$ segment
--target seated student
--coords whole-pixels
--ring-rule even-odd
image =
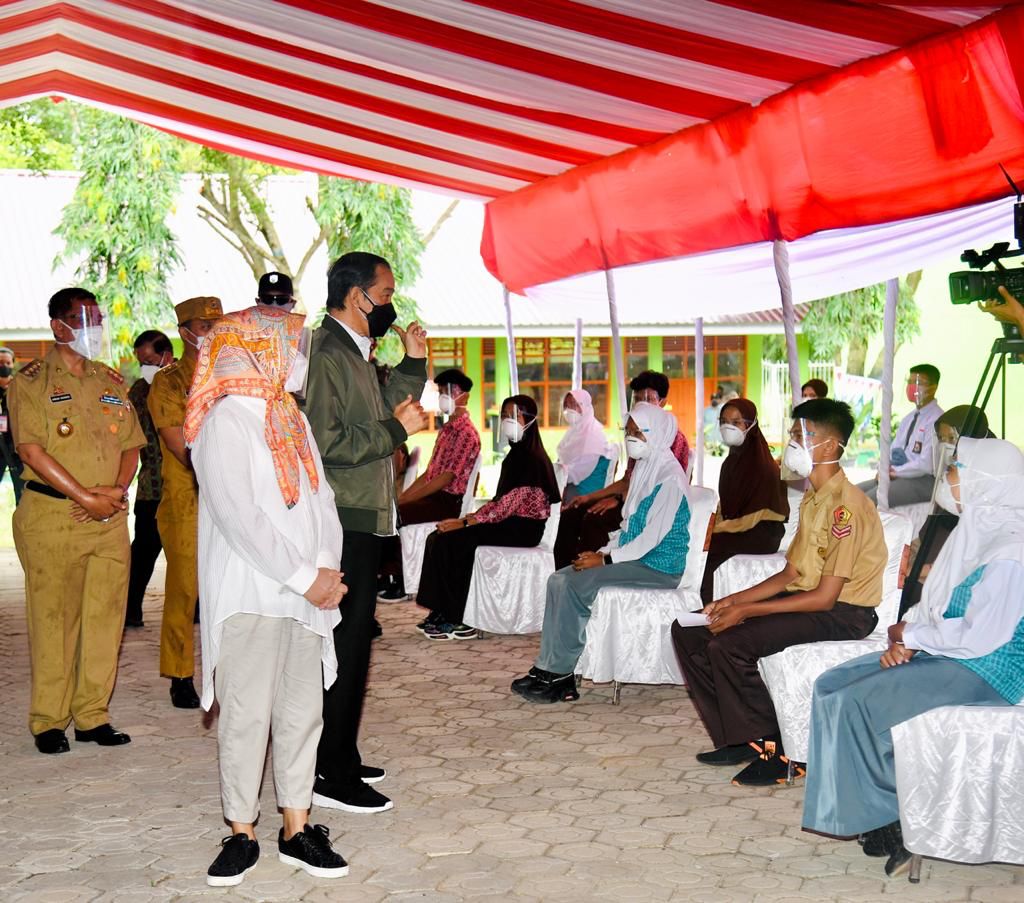
[[[826,383],[819,379],[811,379],[801,387],[802,400],[808,400],[827,397],[828,393],[828,387]]]
[[[594,551],[607,544],[610,533],[618,528],[621,522],[623,501],[628,490],[629,479],[634,463],[630,461],[623,477],[604,488],[578,496],[562,508],[559,524],[559,539],[554,548],[555,565],[558,570],[569,565],[584,551]],[[669,380],[664,374],[654,371],[644,371],[630,381],[633,404],[643,402],[665,407],[669,389]],[[677,428],[671,451],[685,471],[688,467],[690,450],[686,436]]]
[[[777,551],[785,531],[785,522],[790,514],[786,489],[781,480],[779,467],[773,459],[767,443],[757,423],[757,409],[753,402],[740,398],[726,404],[721,408],[720,429],[723,443],[729,450],[721,469],[719,480],[719,509],[716,516],[701,587],[701,598],[705,605],[713,601],[715,571],[726,561],[738,554],[770,554]]]
[[[863,850],[869,855],[889,855],[885,870],[891,877],[906,869],[911,855],[903,848],[895,783],[892,726],[943,705],[1014,705],[1024,699],[1024,483],[1024,454],[1004,440],[963,438],[957,447],[957,460],[940,480],[936,498],[944,507],[960,511],[960,521],[934,565],[919,606],[912,611],[913,623],[900,622],[889,628],[890,646],[880,659],[874,652],[829,670],[817,679],[813,696],[803,820],[804,829],[842,837],[866,833]]]
[[[570,565],[549,577],[540,652],[529,674],[512,682],[512,690],[530,702],[549,703],[578,699],[573,670],[584,648],[586,627],[596,597],[603,587],[676,588],[684,569],[690,539],[689,526],[688,479],[670,448],[677,428],[674,416],[647,402],[633,406],[626,428],[627,452],[635,464],[623,510],[623,527],[611,544],[597,552],[584,552]]]
[[[601,425],[595,417],[590,393],[582,389],[573,389],[564,396],[562,415],[569,427],[557,447],[557,460],[566,473],[566,484],[562,499],[563,505],[582,495],[604,488],[610,467],[615,467],[616,449],[608,440]]]
[[[862,639],[870,634],[877,622],[875,609],[881,600],[883,574],[888,556],[878,512],[862,492],[849,483],[838,462],[855,424],[847,404],[829,399],[816,399],[797,405],[784,461],[798,476],[809,477],[811,486],[801,503],[798,531],[787,553],[787,564],[781,572],[748,589],[714,602],[705,609],[710,619],[709,628],[672,626],[672,639],[688,688],[716,749],[696,756],[703,764],[728,766],[754,760],[732,780],[737,785],[765,786],[786,780],[788,761],[783,754],[773,702],[757,668],[758,659],[793,645],[817,641]]]
[[[906,389],[907,398],[915,407],[900,423],[893,438],[890,469],[889,504],[891,508],[930,501],[935,482],[933,467],[934,424],[944,411],[934,399],[941,375],[937,368],[927,363],[911,367]],[[872,501],[877,503],[877,478],[857,485]]]
[[[541,541],[551,505],[561,500],[552,464],[543,446],[538,427],[536,402],[528,396],[517,395],[505,399],[501,408],[501,432],[511,446],[502,464],[495,497],[475,513],[463,518],[442,520],[426,542],[417,603],[433,612],[417,627],[431,640],[469,639],[475,637],[476,630],[462,623],[470,585],[476,550],[479,546],[534,547]]]

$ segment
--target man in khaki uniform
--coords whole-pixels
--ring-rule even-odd
[[[145,441],[120,373],[92,359],[102,351],[102,317],[93,294],[79,287],[58,291],[49,301],[50,324],[57,344],[43,359],[31,362],[18,373],[7,392],[16,446],[25,467],[26,492],[13,517],[14,540],[25,575],[26,605],[32,677],[29,725],[39,752],[51,754],[69,751],[65,730],[73,719],[76,740],[110,746],[128,743],[131,738],[110,726],[108,707],[116,676],[119,645],[123,629],[129,568],[129,541],[125,511],[127,494]]]
[[[672,626],[673,643],[691,693],[716,749],[696,756],[705,765],[734,765],[752,760],[733,780],[734,784],[764,786],[785,781],[790,761],[784,757],[774,707],[757,667],[758,660],[790,646],[811,642],[861,639],[869,635],[877,623],[876,608],[881,600],[883,575],[888,556],[878,510],[861,490],[849,483],[838,462],[855,424],[846,403],[825,399],[808,400],[793,410],[795,422],[784,463],[802,478],[809,477],[811,487],[801,503],[798,532],[788,550],[786,568],[758,585],[708,605],[709,628]]]
[[[162,457],[161,472],[163,487],[157,514],[157,524],[167,563],[160,649],[160,674],[171,679],[170,694],[173,706],[181,708],[198,708],[200,701],[194,687],[194,620],[198,591],[197,555],[198,491],[183,433],[186,404],[202,341],[223,313],[220,300],[214,297],[196,297],[178,304],[175,308],[183,350],[181,359],[165,367],[154,375],[148,399],[148,408],[159,436]]]

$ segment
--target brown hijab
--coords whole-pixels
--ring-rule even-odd
[[[719,490],[722,518],[729,520],[739,518],[764,509],[769,509],[785,517],[790,514],[786,489],[781,480],[780,470],[757,423],[757,409],[753,402],[743,397],[723,403],[722,412],[731,407],[736,409],[750,426],[741,445],[731,447],[720,471]]]

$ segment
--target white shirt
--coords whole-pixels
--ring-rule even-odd
[[[341,325],[356,344],[364,360],[369,362],[372,346],[372,339],[368,336],[363,336],[356,332],[338,318],[332,314],[332,318]]]
[[[224,621],[238,613],[294,619],[323,638],[322,657],[325,689],[333,683],[338,671],[332,631],[342,618],[337,610],[324,611],[314,606],[302,595],[314,582],[319,567],[339,568],[343,536],[332,490],[324,475],[321,460],[308,421],[302,416],[319,479],[319,491],[314,494],[304,467],[299,466],[300,496],[294,508],[287,508],[279,488],[271,454],[264,437],[266,404],[263,400],[229,395],[219,401],[207,415],[192,449],[192,460],[199,484],[198,533],[198,561],[203,671],[202,706],[209,711],[214,699],[213,675],[217,665]]]
[[[897,429],[892,445],[893,449],[904,449],[907,457],[906,463],[893,468],[897,477],[904,478],[934,475],[933,445],[936,440],[935,423],[944,412],[936,401],[934,399],[922,408],[914,410],[904,417]]]
[[[904,628],[903,641],[905,647],[955,659],[975,659],[991,653],[1011,640],[1019,623],[1024,616],[1024,594],[1020,590],[1024,576],[1024,569],[1018,561],[996,560],[987,564],[981,580],[972,587],[971,598],[963,617],[942,619],[938,624],[922,623],[908,623]]]

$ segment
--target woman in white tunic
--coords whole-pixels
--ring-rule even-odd
[[[333,682],[337,669],[332,633],[345,587],[336,566],[342,551],[342,532],[334,502],[309,425],[289,392],[306,361],[297,353],[304,317],[261,306],[224,317],[205,338],[186,411],[185,432],[200,489],[198,542],[203,671],[202,704],[209,711],[216,696],[220,706],[218,737],[223,812],[232,830],[207,874],[208,885],[237,885],[256,864],[260,852],[254,830],[268,741],[272,733],[275,789],[284,824],[278,836],[279,859],[322,878],[347,874],[346,861],[331,848],[327,828],[308,825],[317,746],[322,728],[322,689]]]

